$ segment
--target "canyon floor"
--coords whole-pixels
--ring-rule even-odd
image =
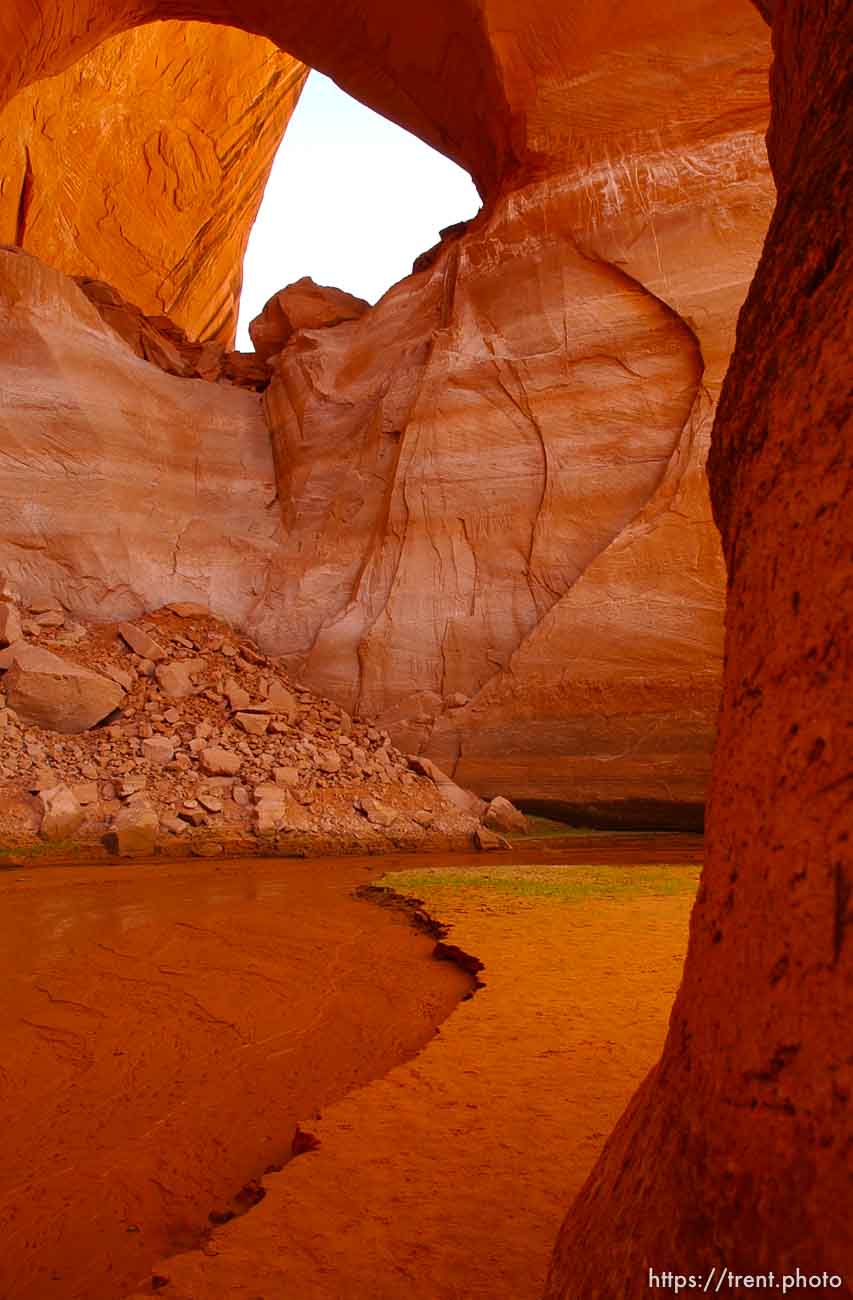
[[[536,1297],[566,1202],[580,1186],[625,1103],[659,1053],[684,954],[702,841],[692,836],[598,836],[532,841],[489,859],[469,854],[311,860],[229,860],[9,870],[0,876],[5,1049],[0,1081],[7,1124],[0,1196],[0,1295],[22,1300],[102,1300],[161,1292],[177,1300],[271,1300]],[[415,897],[448,928],[446,943],[481,961],[480,986],[454,962],[435,960],[435,937],[414,928],[394,896]]]

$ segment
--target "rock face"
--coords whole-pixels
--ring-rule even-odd
[[[41,836],[48,840],[60,840],[72,835],[79,827],[83,820],[84,815],[78,800],[73,791],[64,784],[41,792],[41,801],[43,808],[43,816],[40,829]]]
[[[399,743],[419,748],[468,787],[506,795],[545,812],[677,825],[700,821],[718,701],[722,651],[723,567],[702,473],[716,397],[727,364],[738,300],[749,280],[772,197],[757,130],[699,144],[684,164],[671,152],[644,159],[660,190],[653,226],[630,167],[612,173],[613,205],[601,195],[602,176],[585,172],[530,184],[497,201],[460,239],[444,244],[431,266],[392,290],[361,320],[294,336],[277,359],[264,402],[273,436],[285,530],[286,584],[278,596],[291,614],[286,649],[301,673],[347,707],[385,716]],[[400,715],[414,688],[449,702],[462,693],[471,703],[422,718]],[[695,274],[694,219],[704,230],[721,207],[729,212],[724,231],[715,227],[700,274]]]
[[[337,288],[316,285],[310,277],[305,277],[275,294],[266,304],[262,312],[250,325],[250,335],[256,352],[263,361],[279,352],[296,331],[321,329],[359,318],[369,310],[369,303]]]
[[[110,679],[80,667],[43,648],[17,641],[12,647],[0,653],[0,670],[7,703],[22,720],[46,730],[68,734],[75,734],[88,730],[119,707],[125,695],[121,687]]]
[[[774,7],[773,115],[769,140],[780,200],[744,312],[714,431],[711,471],[715,512],[724,540],[729,579],[725,684],[713,779],[704,875],[692,922],[690,949],[662,1060],[635,1097],[565,1223],[547,1289],[548,1300],[647,1296],[648,1265],[706,1277],[722,1263],[734,1273],[819,1276],[814,1294],[853,1296],[853,1222],[849,1213],[853,1079],[849,1031],[853,972],[853,876],[849,793],[850,655],[851,570],[851,402],[843,376],[850,357],[851,283],[849,105],[850,8],[839,0],[794,0]]]
[[[216,339],[230,345],[235,330],[244,248],[278,144],[299,96],[308,69],[265,41],[230,28],[172,22],[153,24],[110,39],[71,68],[23,93],[0,116],[0,243],[16,244],[61,271],[106,281],[150,316],[167,314],[195,339]]]
[[[0,648],[11,646],[23,636],[21,618],[17,610],[13,605],[0,601]]]
[[[240,21],[269,36],[467,166],[480,184],[485,206],[476,221],[451,231],[377,307],[352,319],[294,314],[263,402],[274,458],[274,485],[260,502],[253,463],[236,477],[252,486],[253,523],[231,524],[228,498],[210,504],[213,518],[174,508],[174,486],[218,444],[225,400],[185,396],[192,433],[172,438],[156,528],[121,519],[134,550],[123,560],[109,542],[109,617],[197,594],[223,617],[243,623],[265,648],[287,655],[294,672],[347,709],[383,718],[400,744],[431,757],[463,786],[515,799],[528,808],[619,824],[694,824],[701,819],[720,690],[724,573],[702,473],[715,404],[731,349],[736,315],[756,263],[774,195],[765,157],[767,34],[759,15],[744,3],[692,0],[676,12],[629,4],[605,16],[577,6],[569,22],[552,0],[524,6],[439,0],[425,17],[389,16],[377,0],[347,0],[330,19],[294,3],[245,5]],[[41,553],[27,552],[27,580],[61,584],[71,608],[94,613],[91,555],[84,567],[60,522],[67,505],[54,512]],[[54,38],[69,56],[138,16],[129,5],[92,0],[62,14]],[[8,41],[40,71],[58,58],[34,20],[21,22]],[[8,494],[21,495],[22,465],[34,464],[32,425],[8,470]],[[140,383],[134,410],[161,403],[165,388]],[[75,352],[80,369],[89,369],[91,338]],[[204,447],[195,435],[203,405],[208,423]],[[102,484],[117,475],[104,448]],[[30,349],[31,375],[45,363]]]
[[[103,321],[76,284],[22,252],[0,249],[0,347],[4,388],[15,398],[0,408],[0,569],[23,591],[61,596],[68,607],[87,617],[128,619],[169,599],[199,601],[212,608],[229,609],[231,621],[246,623],[268,584],[268,573],[281,544],[281,524],[273,509],[275,471],[258,395],[173,377],[137,357]]]

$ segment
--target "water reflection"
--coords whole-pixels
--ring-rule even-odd
[[[292,882],[287,879],[287,864],[282,862],[280,874],[259,876],[255,864],[229,868],[227,864],[199,867],[198,871],[177,879],[165,868],[121,866],[121,878],[102,877],[95,882],[74,881],[73,872],[63,867],[54,887],[45,878],[52,868],[41,868],[35,886],[7,896],[0,914],[0,946],[7,952],[25,950],[30,958],[54,958],[97,941],[120,939],[152,923],[235,904],[259,904],[286,893]]]

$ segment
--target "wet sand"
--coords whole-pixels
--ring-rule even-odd
[[[197,1244],[211,1214],[243,1208],[233,1198],[247,1182],[289,1158],[296,1122],[418,1052],[472,984],[455,966],[431,959],[434,943],[399,916],[351,898],[352,890],[382,870],[378,861],[252,861],[243,863],[192,863],[104,868],[48,868],[0,873],[0,974],[4,990],[1,1015],[0,1108],[4,1120],[0,1166],[0,1296],[5,1300],[111,1300],[136,1286],[158,1257]]]
[[[698,871],[695,866],[566,868],[544,863],[516,875],[497,856],[465,873],[456,862],[387,877],[404,894],[422,897],[432,913],[453,923],[449,939],[484,960],[483,989],[459,1007],[417,1058],[328,1108],[315,1129],[321,1145],[267,1180],[268,1196],[253,1212],[217,1231],[207,1248],[161,1262],[171,1300],[540,1300],[550,1254],[560,1223],[630,1097],[659,1054],[681,970]]]

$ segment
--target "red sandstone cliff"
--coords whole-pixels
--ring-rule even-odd
[[[835,1278],[807,1286],[811,1294],[853,1296],[853,1221],[850,1216],[853,1067],[849,1032],[853,977],[850,775],[851,666],[851,415],[849,62],[853,33],[849,5],[792,0],[775,5],[771,158],[781,193],[762,258],[745,307],[713,434],[710,480],[729,573],[724,693],[713,775],[705,869],[692,921],[690,947],[663,1057],[627,1110],[565,1223],[547,1289],[548,1300],[646,1296],[649,1266],[706,1278],[712,1273],[781,1275]],[[728,1294],[748,1294],[747,1285],[724,1283]]]

